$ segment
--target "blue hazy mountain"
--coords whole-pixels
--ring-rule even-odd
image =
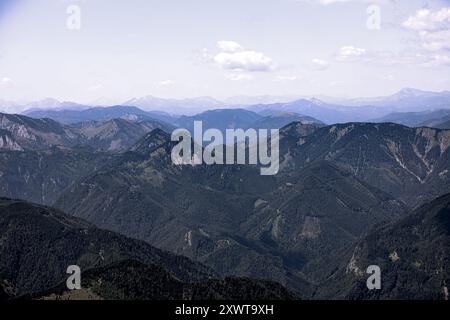
[[[450,129],[450,113],[440,118],[436,118],[425,121],[420,124],[420,126],[424,126],[433,127],[441,129]]]
[[[364,98],[345,100],[345,103],[352,106],[360,106],[369,105],[379,107],[385,107],[394,109],[398,111],[423,111],[435,109],[446,109],[450,108],[450,91],[434,92],[426,91],[410,88],[405,88],[394,94],[386,97],[368,98]]]
[[[390,122],[404,125],[412,127],[418,127],[425,126],[432,127],[441,128],[440,125],[446,121],[450,120],[450,109],[440,109],[438,110],[430,110],[418,112],[402,112],[392,113],[381,118],[372,120],[375,122]]]
[[[33,118],[49,118],[64,124],[70,124],[88,121],[106,121],[117,118],[122,118],[136,121],[153,119],[150,114],[136,107],[130,106],[112,106],[110,107],[97,107],[79,110],[80,109],[63,109],[59,110],[49,109],[37,109],[25,111],[23,114]]]
[[[169,127],[186,128],[192,132],[194,121],[202,121],[204,129],[212,128],[216,128],[220,130],[239,128],[245,129],[250,128],[257,128],[278,129],[292,122],[298,122],[323,124],[319,120],[292,112],[282,112],[275,110],[265,110],[261,113],[253,112],[249,110],[236,108],[232,109],[214,109],[190,116],[185,115],[179,116],[160,111],[145,111],[137,107],[119,106],[111,107],[98,107],[80,110],[73,110],[69,109],[59,110],[32,110],[24,113],[29,117],[40,119],[50,118],[55,121],[80,127],[79,123],[94,122],[101,122],[110,121],[114,119],[122,119],[134,122],[158,121],[167,126],[160,126],[170,132]]]
[[[130,99],[120,106],[106,107],[90,107],[70,102],[60,102],[54,99],[47,99],[34,103],[13,107],[21,110],[28,109],[24,114],[37,118],[47,117],[63,123],[75,123],[85,121],[103,121],[118,118],[125,118],[141,120],[150,118],[175,125],[189,121],[189,117],[201,118],[205,116],[200,114],[213,110],[222,109],[240,109],[235,106],[264,115],[267,110],[300,114],[311,117],[328,124],[351,122],[378,121],[392,113],[419,112],[425,112],[429,110],[450,109],[450,91],[431,92],[407,88],[389,96],[372,98],[345,99],[327,98],[304,98],[294,100],[295,96],[289,96],[233,97],[222,102],[210,97],[203,97],[187,99],[165,99],[152,96]],[[3,102],[4,106],[11,110],[11,103]],[[259,101],[264,103],[251,104],[250,103]],[[240,116],[246,118],[245,113]],[[265,103],[276,101],[276,103]]]
[[[130,99],[121,105],[135,106],[148,111],[154,111],[163,110],[167,112],[180,115],[180,114],[191,115],[208,110],[226,107],[224,102],[222,102],[210,97],[202,97],[183,99],[164,99],[149,95],[143,97]]]
[[[376,98],[344,99],[331,99],[335,102],[332,103],[317,99],[301,99],[294,101],[285,103],[265,104],[259,104],[247,107],[250,111],[261,112],[268,109],[286,112],[293,112],[313,117],[328,124],[351,122],[365,122],[384,117],[392,113],[414,112],[443,109],[450,109],[450,91],[436,92],[428,92],[410,88],[406,88],[393,95],[389,96]]]
[[[268,110],[283,112],[287,112],[300,114],[311,117],[328,124],[365,121],[374,117],[384,115],[387,111],[383,109],[371,106],[357,107],[347,106],[327,103],[314,98],[312,99],[302,99],[287,103],[265,104],[249,106],[248,110],[264,114]]]

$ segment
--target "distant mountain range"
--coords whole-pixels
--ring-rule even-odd
[[[153,120],[158,117],[158,115],[162,116],[166,115],[170,117],[170,115],[163,113],[148,113],[136,107],[118,106],[112,106],[110,107],[97,107],[80,110],[76,109],[52,110],[54,109],[38,110],[31,110],[24,112],[24,115],[34,118],[49,118],[65,124],[71,124],[88,121],[106,121],[118,118],[128,119],[134,121],[149,120]],[[150,116],[154,114],[154,118]]]
[[[450,129],[450,119],[447,118],[444,122],[441,122],[436,125],[434,123],[432,124],[428,124],[426,125],[433,126],[434,126],[438,128],[445,129]]]
[[[331,103],[327,103],[317,99],[302,99],[286,103],[279,103],[268,105],[256,105],[248,107],[251,111],[260,112],[267,109],[297,113],[313,117],[328,124],[351,122],[364,122],[371,121],[378,118],[377,122],[387,122],[400,113],[406,112],[411,113],[415,112],[418,117],[423,116],[424,120],[417,122],[408,120],[398,123],[406,125],[413,125],[425,122],[433,111],[439,109],[445,109],[444,112],[450,111],[450,92],[435,93],[411,89],[404,89],[398,93],[387,97],[369,99],[347,100],[341,100],[341,104]],[[431,116],[439,117],[438,113]]]
[[[304,96],[276,96],[272,95],[254,96],[236,96],[220,101],[210,97],[202,97],[178,100],[172,99],[163,99],[150,96],[128,100],[122,104],[136,106],[146,110],[169,110],[178,114],[184,114],[178,110],[190,111],[197,113],[208,110],[221,108],[238,107],[244,107],[264,104],[266,105],[279,103],[286,104],[301,100],[309,100],[326,101],[327,104],[344,106],[357,107],[367,106],[391,109],[391,111],[423,111],[431,109],[449,109],[450,91],[436,92],[425,91],[411,88],[405,88],[394,94],[388,96],[371,98],[341,99],[323,96],[310,97]]]
[[[191,115],[208,110],[222,108],[226,107],[226,104],[213,98],[209,97],[202,97],[187,99],[164,99],[151,96],[145,96],[145,97],[130,99],[122,104],[125,105],[135,106],[145,110],[149,110],[154,111],[163,110],[166,112],[176,114]]]
[[[268,110],[273,110],[279,112],[289,112],[311,117],[328,124],[351,122],[365,122],[383,118],[393,113],[410,113],[427,112],[442,109],[450,110],[450,91],[432,92],[406,88],[392,95],[384,97],[352,99],[341,99],[322,96],[314,97],[286,96],[263,96],[255,97],[239,96],[220,101],[210,97],[202,97],[186,99],[166,99],[149,96],[131,99],[120,105],[124,107],[130,106],[128,111],[124,110],[117,112],[116,108],[107,108],[103,112],[94,104],[90,106],[69,102],[61,102],[50,98],[35,102],[23,104],[0,101],[0,111],[11,112],[23,111],[25,115],[38,118],[48,117],[63,123],[74,123],[84,121],[103,121],[130,115],[140,118],[149,116],[154,119],[170,123],[172,117],[193,116],[203,112],[218,109],[246,109],[258,113]],[[132,109],[133,106],[141,110]]]
[[[396,109],[398,111],[423,111],[433,109],[449,109],[450,91],[434,92],[426,91],[410,88],[405,88],[394,94],[386,97],[366,98],[343,100],[344,103],[351,106],[364,106],[369,105],[377,107],[387,107]]]
[[[41,109],[49,109],[58,110],[75,109],[80,110],[85,109],[90,107],[85,105],[73,102],[68,102],[66,101],[62,102],[52,98],[47,98],[42,100],[32,102],[22,103],[0,100],[0,112],[4,112],[13,113],[22,112],[27,110],[31,111]]]
[[[447,118],[447,109],[379,114],[377,110],[392,110],[387,107],[372,107],[371,122],[345,122],[353,117],[364,117],[363,107],[329,104],[313,98],[293,102],[237,108],[223,108],[182,116],[125,106],[76,110],[31,111],[33,116],[0,114],[0,195],[9,199],[0,199],[0,296],[48,299],[168,299],[246,298],[285,299],[293,298],[396,299],[448,299],[448,255],[450,172],[450,130],[434,128]],[[258,165],[175,165],[171,159],[172,143],[170,133],[175,127],[191,128],[195,120],[204,121],[204,128],[280,128],[280,170],[276,176],[261,176]],[[72,263],[83,265],[83,291],[69,292],[64,286],[65,266]],[[382,290],[367,291],[365,269],[371,264],[382,268]],[[423,101],[430,95],[406,89],[397,99],[418,95]],[[36,266],[43,277],[34,278]],[[335,119],[346,123],[324,124]]]
[[[224,102],[226,105],[233,106],[238,106],[242,107],[261,104],[265,104],[284,103],[295,101],[306,97],[298,96],[283,96],[271,95],[253,96],[249,96],[239,95],[241,96],[236,96],[225,99]]]
[[[433,127],[442,129],[446,129],[445,123],[450,121],[450,109],[440,109],[438,110],[430,110],[419,112],[408,112],[392,113],[381,118],[372,120],[375,122],[389,122],[396,123],[412,127]]]
[[[264,114],[268,111],[286,112],[291,113],[296,113],[311,117],[328,124],[352,122],[364,121],[368,118],[378,115],[384,114],[387,111],[377,108],[368,106],[364,107],[353,107],[330,104],[324,102],[317,99],[302,99],[291,102],[271,104],[267,105],[266,104],[249,106],[248,109],[252,111]]]
[[[161,112],[152,111],[148,112],[135,107],[117,106],[112,107],[96,108],[81,110],[62,110],[58,111],[46,110],[26,112],[27,116],[34,118],[42,119],[49,118],[67,124],[76,124],[81,122],[92,121],[100,122],[120,118],[136,122],[153,120],[166,124],[166,128],[170,126],[178,128],[186,128],[192,132],[194,121],[202,121],[204,129],[211,128],[216,128],[223,131],[227,129],[242,128],[240,129],[255,128],[278,129],[292,122],[297,121],[307,123],[324,124],[316,119],[292,112],[285,112],[273,110],[265,110],[261,114],[244,109],[218,109],[206,111],[192,116],[176,116]]]

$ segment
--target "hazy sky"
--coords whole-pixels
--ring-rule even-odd
[[[220,99],[236,95],[309,95],[318,94],[349,97],[386,95],[405,87],[438,91],[450,89],[450,1],[395,0],[152,0],[0,0],[0,100],[30,100],[48,97],[86,103],[102,98],[124,101],[130,98],[148,95],[177,98],[200,96],[212,96]],[[71,29],[77,26],[77,7],[80,11],[80,29]]]

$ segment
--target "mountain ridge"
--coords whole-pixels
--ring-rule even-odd
[[[322,298],[330,296],[347,299],[395,299],[448,300],[449,271],[448,264],[449,259],[450,215],[450,194],[447,194],[421,206],[404,218],[396,222],[375,228],[364,237],[350,250],[345,255],[347,263],[340,266],[339,270],[329,276],[330,286],[324,290]],[[367,266],[376,264],[381,268],[381,290],[367,290],[363,271]]]
[[[65,285],[66,269],[69,265],[78,265],[84,272],[84,284],[88,283],[84,290],[93,288],[93,299],[97,294],[106,299],[207,299],[216,298],[229,299],[237,292],[246,293],[248,299],[281,298],[295,297],[278,284],[247,279],[222,279],[209,268],[185,258],[155,248],[143,242],[98,229],[86,222],[66,215],[59,211],[51,208],[15,200],[0,198],[0,229],[3,235],[0,250],[0,292],[2,296],[17,297],[31,295],[35,298],[56,294],[64,287],[55,288],[60,281]],[[146,277],[142,277],[142,271],[153,271]],[[192,291],[191,295],[184,294],[184,288]],[[135,285],[143,280],[140,289]],[[217,283],[208,289],[208,283]],[[98,277],[103,278],[102,282],[97,281]],[[235,291],[228,289],[234,286]],[[15,270],[19,265],[20,271]]]

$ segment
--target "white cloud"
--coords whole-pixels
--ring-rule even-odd
[[[329,62],[324,60],[315,58],[315,59],[312,60],[312,62],[314,66],[317,70],[322,71],[328,69],[329,65],[330,65]]]
[[[379,50],[371,51],[352,45],[342,46],[336,53],[334,57],[336,61],[343,62],[360,62],[386,66],[399,65],[409,66],[413,65],[425,67],[450,66],[450,7],[436,10],[422,9],[417,11],[403,22],[402,26],[416,35],[418,42],[418,48],[399,51]],[[320,63],[314,59],[312,63],[320,67]]]
[[[336,60],[341,61],[352,61],[359,60],[359,58],[364,57],[366,53],[366,49],[360,48],[350,45],[346,46],[341,47],[336,55]]]
[[[450,29],[448,30],[441,30],[434,32],[422,31],[419,35],[421,39],[423,48],[430,51],[450,50]]]
[[[221,51],[231,53],[237,52],[239,51],[243,51],[244,49],[241,45],[236,42],[232,41],[218,41],[217,46]]]
[[[249,50],[245,50],[242,46],[235,42],[231,41],[219,41],[217,45],[222,52],[221,52],[214,56],[213,60],[224,69],[237,71],[260,72],[265,72],[273,70],[275,67],[273,60],[269,57],[260,52]]]
[[[430,56],[427,62],[423,63],[424,66],[430,67],[449,66],[450,66],[450,55],[448,54],[434,54]]]
[[[416,32],[424,49],[431,51],[450,50],[450,8],[443,8],[437,11],[432,11],[428,9],[424,9],[418,10],[415,14],[411,16],[402,24],[405,28]]]
[[[7,77],[2,77],[0,81],[0,87],[3,88],[13,88],[15,86],[15,82],[11,79]]]
[[[438,11],[434,12],[428,9],[422,9],[417,11],[415,15],[409,17],[403,24],[404,27],[411,30],[420,31],[436,31],[450,28],[450,8],[443,8]]]

